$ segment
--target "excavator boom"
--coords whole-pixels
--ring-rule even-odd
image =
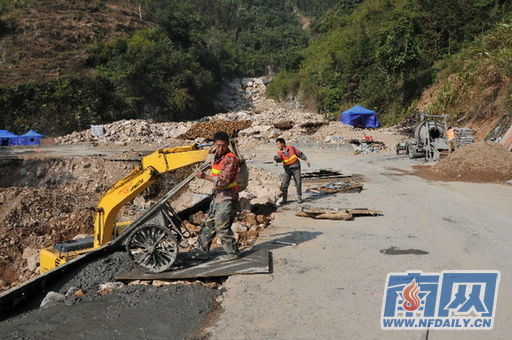
[[[188,165],[205,161],[209,152],[209,149],[204,149],[196,145],[191,145],[171,148],[160,149],[142,158],[139,166],[124,178],[118,181],[104,194],[95,208],[94,233],[92,244],[88,243],[88,246],[76,247],[71,246],[72,251],[66,251],[62,245],[47,248],[40,251],[40,256],[41,272],[45,272],[75,257],[93,249],[100,247],[111,241],[114,237],[117,214],[124,205],[131,201],[139,194],[157,180],[159,175]]]

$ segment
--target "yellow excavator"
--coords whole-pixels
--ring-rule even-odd
[[[116,224],[117,215],[120,209],[157,180],[159,175],[185,166],[206,161],[209,151],[206,145],[194,145],[162,149],[156,151],[142,158],[139,166],[124,178],[115,183],[103,196],[95,208],[94,236],[56,244],[48,248],[40,249],[40,271],[44,273],[79,256],[105,245],[114,240],[118,243],[121,238],[129,254],[130,258],[146,272],[161,272],[170,268],[176,258],[180,243],[189,236],[181,226],[181,220],[168,201],[175,194],[193,178],[192,174],[169,192],[164,195],[159,201],[133,222]],[[206,170],[210,165],[205,163],[200,169]]]

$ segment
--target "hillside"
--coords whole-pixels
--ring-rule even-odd
[[[139,14],[139,10],[136,2],[115,0],[103,1],[87,1],[39,0],[32,2],[21,8],[11,10],[1,17],[4,28],[2,36],[0,34],[0,49],[2,53],[0,79],[0,85],[15,85],[31,81],[36,82],[54,80],[62,74],[70,72],[80,72],[85,69],[84,60],[91,45],[99,41],[110,40],[116,37],[125,37],[137,30],[154,26],[151,16],[147,12],[142,12],[142,20]]]
[[[512,25],[502,23],[480,37],[458,53],[436,65],[440,71],[433,85],[425,90],[415,106],[420,110],[434,114],[448,114],[454,123],[474,128],[477,132],[476,137],[481,140],[485,138],[498,121],[506,114],[512,112]],[[510,119],[503,122],[510,124]]]
[[[350,13],[331,11],[324,17],[319,36],[305,49],[301,51],[302,61],[296,68],[281,71],[268,89],[273,98],[285,100],[300,100],[307,105],[327,114],[337,115],[341,111],[356,104],[363,105],[379,112],[384,123],[390,125],[401,121],[418,108],[433,113],[449,113],[458,124],[480,119],[493,120],[509,109],[510,43],[510,27],[511,9],[509,1],[469,1],[447,2],[443,1],[395,0],[389,1],[365,0]]]
[[[214,105],[215,99],[225,80],[236,76],[261,75],[297,61],[297,52],[307,46],[310,36],[309,30],[303,27],[304,20],[312,22],[332,6],[334,0],[311,1],[305,0],[286,2],[243,0],[230,1],[198,0],[159,0],[120,1],[114,0],[36,1],[0,0],[0,46],[4,51],[1,62],[5,71],[0,76],[0,127],[21,133],[34,128],[47,135],[57,136],[85,128],[92,124],[106,123],[122,119],[142,118],[160,121],[176,121],[196,119],[225,109]]]
[[[384,125],[393,125],[405,119],[418,109],[432,113],[448,113],[454,123],[478,128],[477,137],[483,138],[498,119],[512,108],[510,96],[511,32],[512,5],[505,0],[460,1],[449,4],[444,1],[396,0],[384,1],[374,0],[294,0],[283,2],[268,0],[152,0],[130,1],[111,0],[37,1],[0,0],[0,42],[2,71],[0,77],[0,126],[19,134],[33,128],[53,137],[86,128],[92,124],[102,124],[124,119],[152,119],[158,121],[186,121],[227,111],[217,100],[220,90],[229,79],[270,74],[274,79],[266,91],[270,97],[314,110],[328,117],[336,117],[340,111],[357,104],[377,110]]]

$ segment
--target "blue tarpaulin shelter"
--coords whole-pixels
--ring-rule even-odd
[[[0,130],[0,146],[3,146],[16,145],[16,144],[18,140],[18,135],[14,134],[7,130]]]
[[[18,137],[18,141],[17,145],[40,145],[41,141],[41,138],[45,137],[43,136],[45,135],[40,134],[33,130],[31,130],[26,133]]]
[[[351,125],[355,127],[368,128],[376,128],[380,127],[380,123],[376,112],[365,108],[361,106],[357,105],[341,113],[339,120],[343,122],[344,124]]]

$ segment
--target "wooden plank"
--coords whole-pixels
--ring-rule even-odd
[[[321,219],[340,220],[349,220],[353,218],[353,216],[349,213],[343,213],[339,212],[341,213],[326,213],[317,215],[313,218],[317,219]]]

